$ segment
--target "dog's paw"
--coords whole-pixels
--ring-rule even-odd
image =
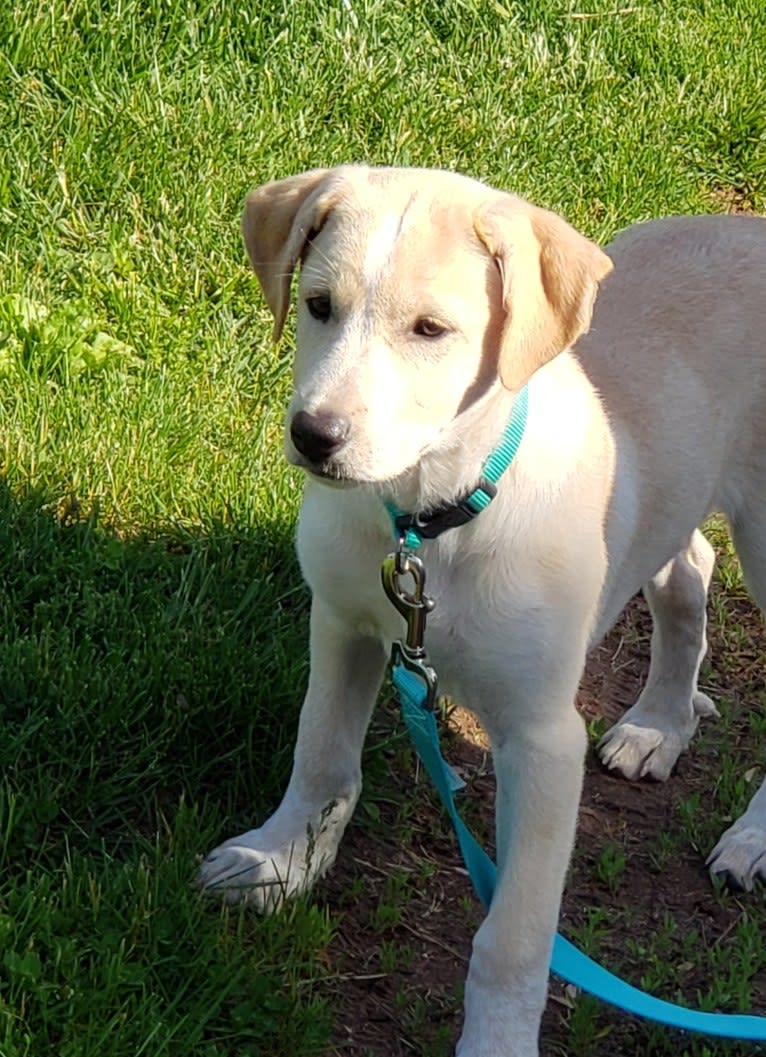
[[[752,890],[756,880],[766,881],[766,828],[760,824],[750,824],[743,815],[722,836],[708,858],[706,863],[712,875],[720,877],[732,887],[748,891]]]
[[[244,901],[254,905],[260,912],[269,913],[277,909],[285,900],[307,891],[315,880],[331,865],[332,858],[328,852],[322,854],[314,841],[304,838],[285,842],[277,846],[265,839],[262,830],[253,830],[227,841],[211,852],[201,865],[197,878],[198,884],[209,894],[219,894],[229,903]]]
[[[631,781],[650,776],[659,781],[667,780],[680,754],[688,744],[688,739],[684,740],[672,729],[665,730],[658,724],[646,726],[628,721],[621,721],[608,731],[598,744],[598,751],[603,764],[610,769],[619,771]]]
[[[667,717],[638,703],[626,713],[624,717],[603,736],[597,747],[601,760],[609,769],[618,770],[628,779],[633,780],[647,777],[660,781],[667,781],[680,755],[688,746],[697,728],[701,716],[719,715],[709,696],[697,691],[693,699],[693,716],[681,726],[671,723]]]

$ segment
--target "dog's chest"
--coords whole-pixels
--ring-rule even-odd
[[[393,642],[406,634],[406,622],[385,593],[381,575],[383,561],[394,545],[384,537],[350,531],[317,531],[318,521],[304,508],[298,532],[298,551],[305,578],[311,589],[349,625],[361,634],[377,638],[389,649]],[[425,594],[434,604],[426,620],[425,646],[431,661],[437,667],[441,689],[448,693],[457,694],[466,669],[471,667],[477,642],[486,642],[492,630],[483,590],[477,589],[475,573],[464,563],[455,563],[436,546],[427,543],[419,552],[426,571]],[[401,578],[401,587],[409,592],[413,585],[409,575]]]

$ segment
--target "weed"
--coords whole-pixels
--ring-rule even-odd
[[[607,845],[600,854],[596,862],[596,875],[599,881],[606,886],[611,893],[615,894],[619,888],[626,867],[626,858],[623,850],[615,845]]]

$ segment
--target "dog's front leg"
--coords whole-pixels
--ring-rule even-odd
[[[537,1057],[540,1021],[546,1000],[549,962],[565,877],[573,842],[587,740],[584,725],[573,706],[575,683],[568,703],[544,723],[533,719],[495,735],[493,751],[498,786],[496,816],[498,863],[498,881],[489,914],[475,936],[466,989],[464,1030],[457,1051],[458,1057]]]
[[[274,909],[283,899],[306,890],[332,865],[343,833],[355,807],[361,788],[361,755],[364,738],[387,660],[380,641],[357,633],[314,596],[311,615],[311,666],[308,688],[301,713],[291,778],[280,806],[262,826],[226,841],[209,855],[200,868],[199,882],[209,890],[220,891],[230,901],[246,899],[266,911]]]

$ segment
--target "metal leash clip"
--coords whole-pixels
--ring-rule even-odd
[[[432,712],[435,708],[437,692],[437,678],[435,670],[429,663],[424,646],[425,627],[427,614],[434,608],[434,601],[424,594],[425,570],[422,560],[400,545],[399,549],[389,554],[384,560],[381,571],[382,584],[388,598],[407,622],[406,637],[393,642],[391,662],[394,669],[399,665],[422,680],[426,694],[423,706]],[[404,576],[411,577],[413,584],[412,590],[405,589],[401,581]]]

